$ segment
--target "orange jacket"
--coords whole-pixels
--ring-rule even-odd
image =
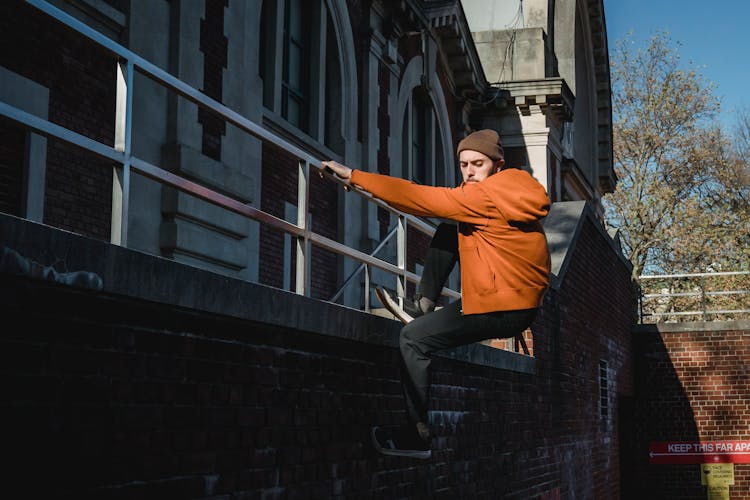
[[[550,259],[546,238],[540,221],[549,211],[550,201],[543,186],[524,170],[509,168],[496,173],[478,183],[462,183],[459,187],[451,188],[419,185],[403,179],[355,170],[351,174],[351,183],[357,185],[401,211],[419,216],[451,219],[459,222],[459,260],[460,264],[463,314],[534,308],[539,306],[549,285]]]

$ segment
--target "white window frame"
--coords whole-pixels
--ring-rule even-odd
[[[434,104],[428,95],[425,95],[425,103],[429,109],[427,114],[426,133],[427,142],[424,146],[425,150],[425,179],[418,181],[423,184],[430,185],[445,184],[447,175],[448,164],[444,165],[444,169],[438,169],[436,163],[439,132]],[[418,104],[414,97],[419,88],[414,88],[406,108],[403,123],[403,157],[405,169],[403,177],[417,182],[415,159],[413,154],[414,134],[414,125],[419,113]]]
[[[21,217],[37,222],[43,222],[46,166],[47,140],[45,136],[28,131],[26,147],[24,154],[23,177],[21,199]],[[49,100],[49,89],[33,81],[0,66],[0,100],[20,109],[46,120],[48,116]]]
[[[275,0],[276,9],[274,26],[269,30],[276,35],[272,37],[274,48],[266,47],[267,54],[273,61],[270,70],[264,77],[272,79],[271,88],[266,89],[267,82],[264,82],[264,93],[271,93],[264,101],[264,117],[275,125],[293,136],[299,136],[300,131],[307,137],[315,142],[316,146],[325,145],[326,137],[326,110],[333,106],[326,102],[326,86],[335,82],[326,82],[327,31],[335,28],[327,22],[332,14],[326,1],[314,2],[307,0],[301,0],[302,3],[309,2],[310,9],[309,59],[306,63],[309,67],[305,91],[306,101],[306,118],[303,124],[295,124],[283,116],[284,74],[285,60],[284,41],[284,27],[287,4],[289,0]],[[335,108],[338,115],[343,114],[344,102],[339,102]],[[344,71],[342,62],[339,57],[339,75]],[[272,103],[271,107],[266,106],[266,100]],[[343,85],[342,81],[337,85]],[[339,94],[343,95],[343,89]]]

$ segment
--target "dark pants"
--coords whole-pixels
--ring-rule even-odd
[[[401,329],[400,348],[402,359],[402,383],[409,421],[428,423],[427,414],[429,395],[429,368],[433,352],[494,338],[511,338],[522,332],[530,325],[538,309],[502,311],[480,314],[462,315],[460,299],[443,308],[416,318]],[[437,300],[447,278],[458,259],[457,226],[443,223],[438,228],[431,242],[419,288],[422,295],[433,300]]]

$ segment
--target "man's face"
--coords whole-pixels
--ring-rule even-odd
[[[462,150],[459,155],[459,164],[464,182],[480,182],[486,179],[502,167],[504,160],[494,161],[483,153],[471,150]]]

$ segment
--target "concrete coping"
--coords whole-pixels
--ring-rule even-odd
[[[673,333],[696,332],[715,332],[738,331],[750,331],[750,320],[735,320],[733,321],[691,321],[675,323],[663,323],[643,324],[635,325],[633,330],[635,334],[642,333]]]
[[[30,263],[40,274],[47,270],[46,278],[73,286],[90,287],[90,292],[140,300],[294,330],[306,335],[331,337],[397,348],[401,322],[333,303],[303,296],[283,290],[222,275],[161,257],[115,245],[5,214],[0,214],[0,248],[5,256],[0,261],[0,273],[31,274],[20,268]],[[532,374],[536,372],[536,361],[533,357],[480,344],[474,344],[437,354],[443,357],[490,367]]]

